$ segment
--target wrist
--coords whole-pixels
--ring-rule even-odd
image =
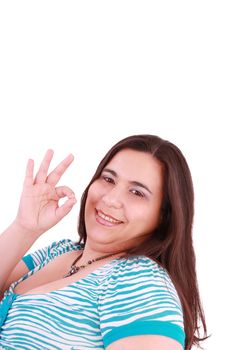
[[[43,232],[39,232],[27,227],[27,226],[23,224],[16,218],[11,224],[10,226],[12,230],[14,230],[16,232],[21,235],[29,238],[29,237],[33,239],[37,239]]]

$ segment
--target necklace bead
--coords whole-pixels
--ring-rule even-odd
[[[82,268],[84,268],[89,265],[96,261],[98,261],[108,257],[116,255],[117,253],[105,255],[97,258],[96,259],[92,259],[90,260],[84,265],[77,266],[75,265],[78,260],[82,257],[83,253],[83,251],[78,258],[76,258],[72,264],[70,270],[62,277],[64,278],[68,277],[76,273]]]

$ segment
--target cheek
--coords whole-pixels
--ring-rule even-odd
[[[143,207],[137,206],[135,206],[133,210],[131,212],[131,218],[134,219],[135,223],[137,223],[138,226],[139,224],[141,228],[149,232],[154,230],[158,225],[160,216],[160,211],[158,207],[152,207],[148,208],[148,206]]]
[[[95,203],[103,196],[104,192],[102,187],[98,185],[99,184],[95,182],[90,186],[87,197],[87,204]]]

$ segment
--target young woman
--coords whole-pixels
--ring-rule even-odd
[[[59,180],[73,160],[73,156],[69,155],[48,176],[48,170],[53,154],[51,150],[47,152],[35,177],[33,175],[33,161],[29,159],[18,212],[15,220],[0,237],[1,289],[2,293],[0,342],[3,349],[101,349],[114,350],[119,349],[172,350],[191,349],[193,344],[200,345],[199,325],[203,327],[203,332],[206,337],[206,325],[199,295],[195,269],[195,257],[192,241],[193,201],[193,187],[190,172],[186,161],[180,150],[173,144],[153,135],[135,135],[123,139],[113,146],[100,163],[92,179],[83,194],[81,201],[78,230],[79,242],[73,242],[69,239],[53,242],[50,246],[25,256],[25,254],[39,236],[56,224],[69,213],[76,201],[73,191],[65,186],[56,186]],[[67,201],[59,207],[59,199],[67,196]]]

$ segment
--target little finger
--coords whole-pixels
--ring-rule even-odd
[[[51,185],[56,185],[60,179],[61,177],[69,166],[73,161],[74,160],[74,156],[71,154],[69,154],[52,172],[47,176],[47,180],[45,181]]]
[[[24,181],[24,186],[28,186],[33,185],[33,175],[34,165],[34,161],[31,159],[29,159],[27,163],[26,171]]]

